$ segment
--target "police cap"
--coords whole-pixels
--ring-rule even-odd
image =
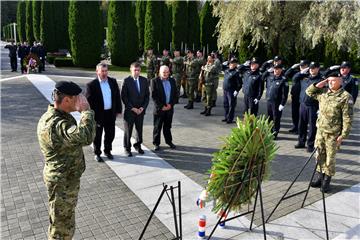
[[[300,61],[300,66],[309,65],[309,60],[303,59],[301,60]]]
[[[230,64],[234,63],[238,63],[238,62],[237,58],[233,57],[234,58],[231,58],[229,62]]]
[[[55,88],[57,90],[62,93],[66,95],[72,96],[79,95],[82,91],[82,89],[75,83],[71,81],[60,81],[56,83]]]
[[[274,61],[281,61],[283,59],[279,56],[275,56],[273,60]]]
[[[347,67],[351,68],[351,63],[348,61],[343,61],[340,66],[340,68],[344,68]]]
[[[253,57],[250,61],[250,63],[260,64],[259,58],[257,57]]]
[[[281,68],[282,70],[283,66],[282,64],[275,64],[273,68],[275,69],[276,68]]]
[[[310,63],[309,68],[319,68],[320,66],[321,65],[317,62],[314,62],[314,61]]]
[[[327,73],[325,77],[327,78],[332,77],[340,77],[339,73],[336,71],[329,71],[331,72]]]

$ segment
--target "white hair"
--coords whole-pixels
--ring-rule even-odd
[[[159,70],[159,75],[160,73],[161,77],[163,77],[162,72],[167,69],[169,72],[169,67],[165,65],[162,65]]]

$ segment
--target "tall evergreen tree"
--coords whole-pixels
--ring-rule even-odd
[[[19,1],[17,7],[17,30],[19,38],[20,41],[22,42],[26,40],[26,26],[25,28],[26,22],[26,3],[23,1]]]
[[[136,3],[136,14],[135,12],[137,26],[138,32],[138,43],[139,53],[143,53],[145,49],[144,48],[144,29],[145,21],[146,5],[146,1],[142,0],[137,0]]]
[[[33,43],[34,41],[33,23],[32,3],[32,1],[29,1],[29,0],[25,2],[26,4],[26,25],[25,23],[26,38],[29,43]]]
[[[187,35],[187,44],[189,48],[199,49],[200,45],[200,23],[198,7],[199,7],[199,1],[188,1],[188,8],[187,6],[188,12],[188,25],[187,30],[188,28]]]
[[[170,44],[172,41],[172,5],[164,3],[163,1],[162,7],[161,28],[162,32],[161,37],[162,35],[162,49],[168,49],[170,48]]]
[[[55,24],[56,33],[56,37],[57,47],[60,49],[68,49],[70,48],[70,44],[68,27],[69,11],[68,12],[69,6],[69,2],[67,1],[56,1],[52,4],[54,4],[54,9],[56,9],[56,11],[54,14],[56,25]]]
[[[74,65],[84,67],[93,67],[99,62],[103,41],[102,34],[98,34],[102,32],[102,18],[100,10],[100,6],[99,2],[91,1],[70,1],[69,6],[69,35],[71,46],[71,52],[74,64]]]
[[[56,25],[54,19],[54,14],[55,10],[53,6],[54,5],[52,1],[42,1],[41,4],[41,9],[40,30],[40,38],[42,43],[48,52],[53,52],[58,50],[56,42]]]
[[[158,43],[160,42],[161,28],[161,20],[159,16],[159,13],[161,13],[160,2],[158,1],[154,1],[148,0],[146,6],[145,22],[144,35],[144,49],[153,48],[155,52],[158,52]]]
[[[135,10],[132,2],[128,1],[111,1],[109,5],[108,16],[108,44],[111,55],[111,60],[112,64],[120,66],[127,66],[136,60],[138,48],[137,47],[138,34],[137,31],[135,15]]]
[[[179,0],[180,1],[177,1],[173,2],[172,11],[173,22],[172,27],[172,42],[173,48],[180,48],[183,43],[183,47],[187,41],[188,28],[187,21],[188,12],[187,9],[187,3],[188,2]]]
[[[40,41],[40,29],[41,11],[41,1],[33,0],[32,3],[33,22],[33,29],[34,37],[36,41]]]
[[[202,46],[210,48],[209,49],[209,51],[216,50],[217,48],[217,35],[218,34],[214,35],[218,19],[217,17],[213,17],[212,12],[213,8],[209,1],[206,1],[201,11],[200,18],[200,41]]]

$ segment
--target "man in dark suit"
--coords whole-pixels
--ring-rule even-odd
[[[149,102],[149,95],[150,95],[148,82],[145,77],[140,76],[141,66],[139,62],[135,62],[130,65],[131,76],[124,79],[121,92],[123,102],[125,107],[124,114],[124,138],[123,145],[124,143],[125,152],[128,157],[132,157],[131,148],[131,139],[134,123],[137,134],[136,138],[136,142],[133,146],[138,152],[140,154],[145,154],[141,147],[143,140],[142,136],[144,115]]]
[[[97,78],[93,80],[86,85],[86,96],[90,105],[91,109],[95,111],[96,131],[96,135],[93,143],[95,156],[95,160],[99,162],[103,162],[103,160],[100,155],[101,155],[101,141],[102,135],[103,129],[105,133],[104,140],[104,153],[109,159],[113,159],[113,155],[111,153],[112,147],[112,143],[114,139],[115,135],[115,125],[116,117],[122,113],[122,108],[120,92],[116,79],[108,77],[108,68],[107,64],[103,63],[99,63],[96,68]]]
[[[175,80],[169,77],[170,73],[169,67],[164,65],[160,67],[159,73],[159,77],[152,80],[151,89],[152,94],[152,98],[154,102],[154,121],[153,138],[154,150],[157,151],[161,148],[159,146],[160,144],[161,130],[163,130],[163,134],[166,142],[170,147],[170,148],[175,149],[176,147],[172,142],[171,128],[174,111],[174,106],[178,99],[176,84]]]

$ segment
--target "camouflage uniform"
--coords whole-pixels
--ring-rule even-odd
[[[172,75],[176,82],[177,91],[178,95],[180,95],[181,83],[182,78],[184,70],[184,61],[183,57],[176,57],[173,59],[172,70]],[[185,92],[185,87],[184,90]]]
[[[94,112],[91,110],[81,112],[81,120],[78,126],[75,119],[70,114],[57,109],[50,105],[39,121],[37,131],[40,147],[45,159],[45,164],[43,174],[45,184],[48,190],[49,208],[49,215],[50,225],[48,231],[48,239],[72,239],[75,229],[75,212],[80,184],[80,178],[85,169],[85,161],[82,147],[91,144],[95,136],[95,127]]]
[[[167,66],[170,68],[171,62],[170,61],[170,57],[168,56],[162,56],[160,62],[160,66],[166,65]]]
[[[197,59],[195,58],[188,58],[185,63],[185,68],[187,80],[187,94],[190,102],[193,102],[194,100],[194,91],[196,91],[197,85],[197,81],[198,77],[197,72]]]
[[[328,91],[324,92],[324,90],[315,87],[315,85],[311,85],[306,89],[306,94],[318,100],[319,104],[319,110],[320,112],[317,121],[317,132],[315,141],[315,145],[317,148],[317,160],[321,166],[322,172],[329,176],[335,176],[335,156],[337,149],[337,137],[341,136],[345,139],[349,134],[351,128],[353,113],[353,100],[350,94],[342,88],[334,92]],[[316,171],[320,172],[320,165]]]
[[[213,94],[212,99],[214,104],[216,103],[217,97],[217,90],[219,83],[219,74],[220,74],[222,69],[222,65],[219,59],[217,58],[216,58],[214,63],[216,67],[216,73],[214,77],[215,79],[214,89],[215,89],[212,94]]]
[[[216,63],[212,63],[214,64],[206,64],[204,68],[204,72],[205,84],[204,82],[205,87],[206,97],[203,96],[203,98],[205,105],[206,108],[211,108],[214,100],[214,92],[216,91],[215,86],[216,86],[216,82],[218,79],[218,71]]]
[[[147,70],[147,77],[148,81],[156,77],[157,65],[157,60],[155,56],[153,55],[146,57],[146,62],[145,62]]]

